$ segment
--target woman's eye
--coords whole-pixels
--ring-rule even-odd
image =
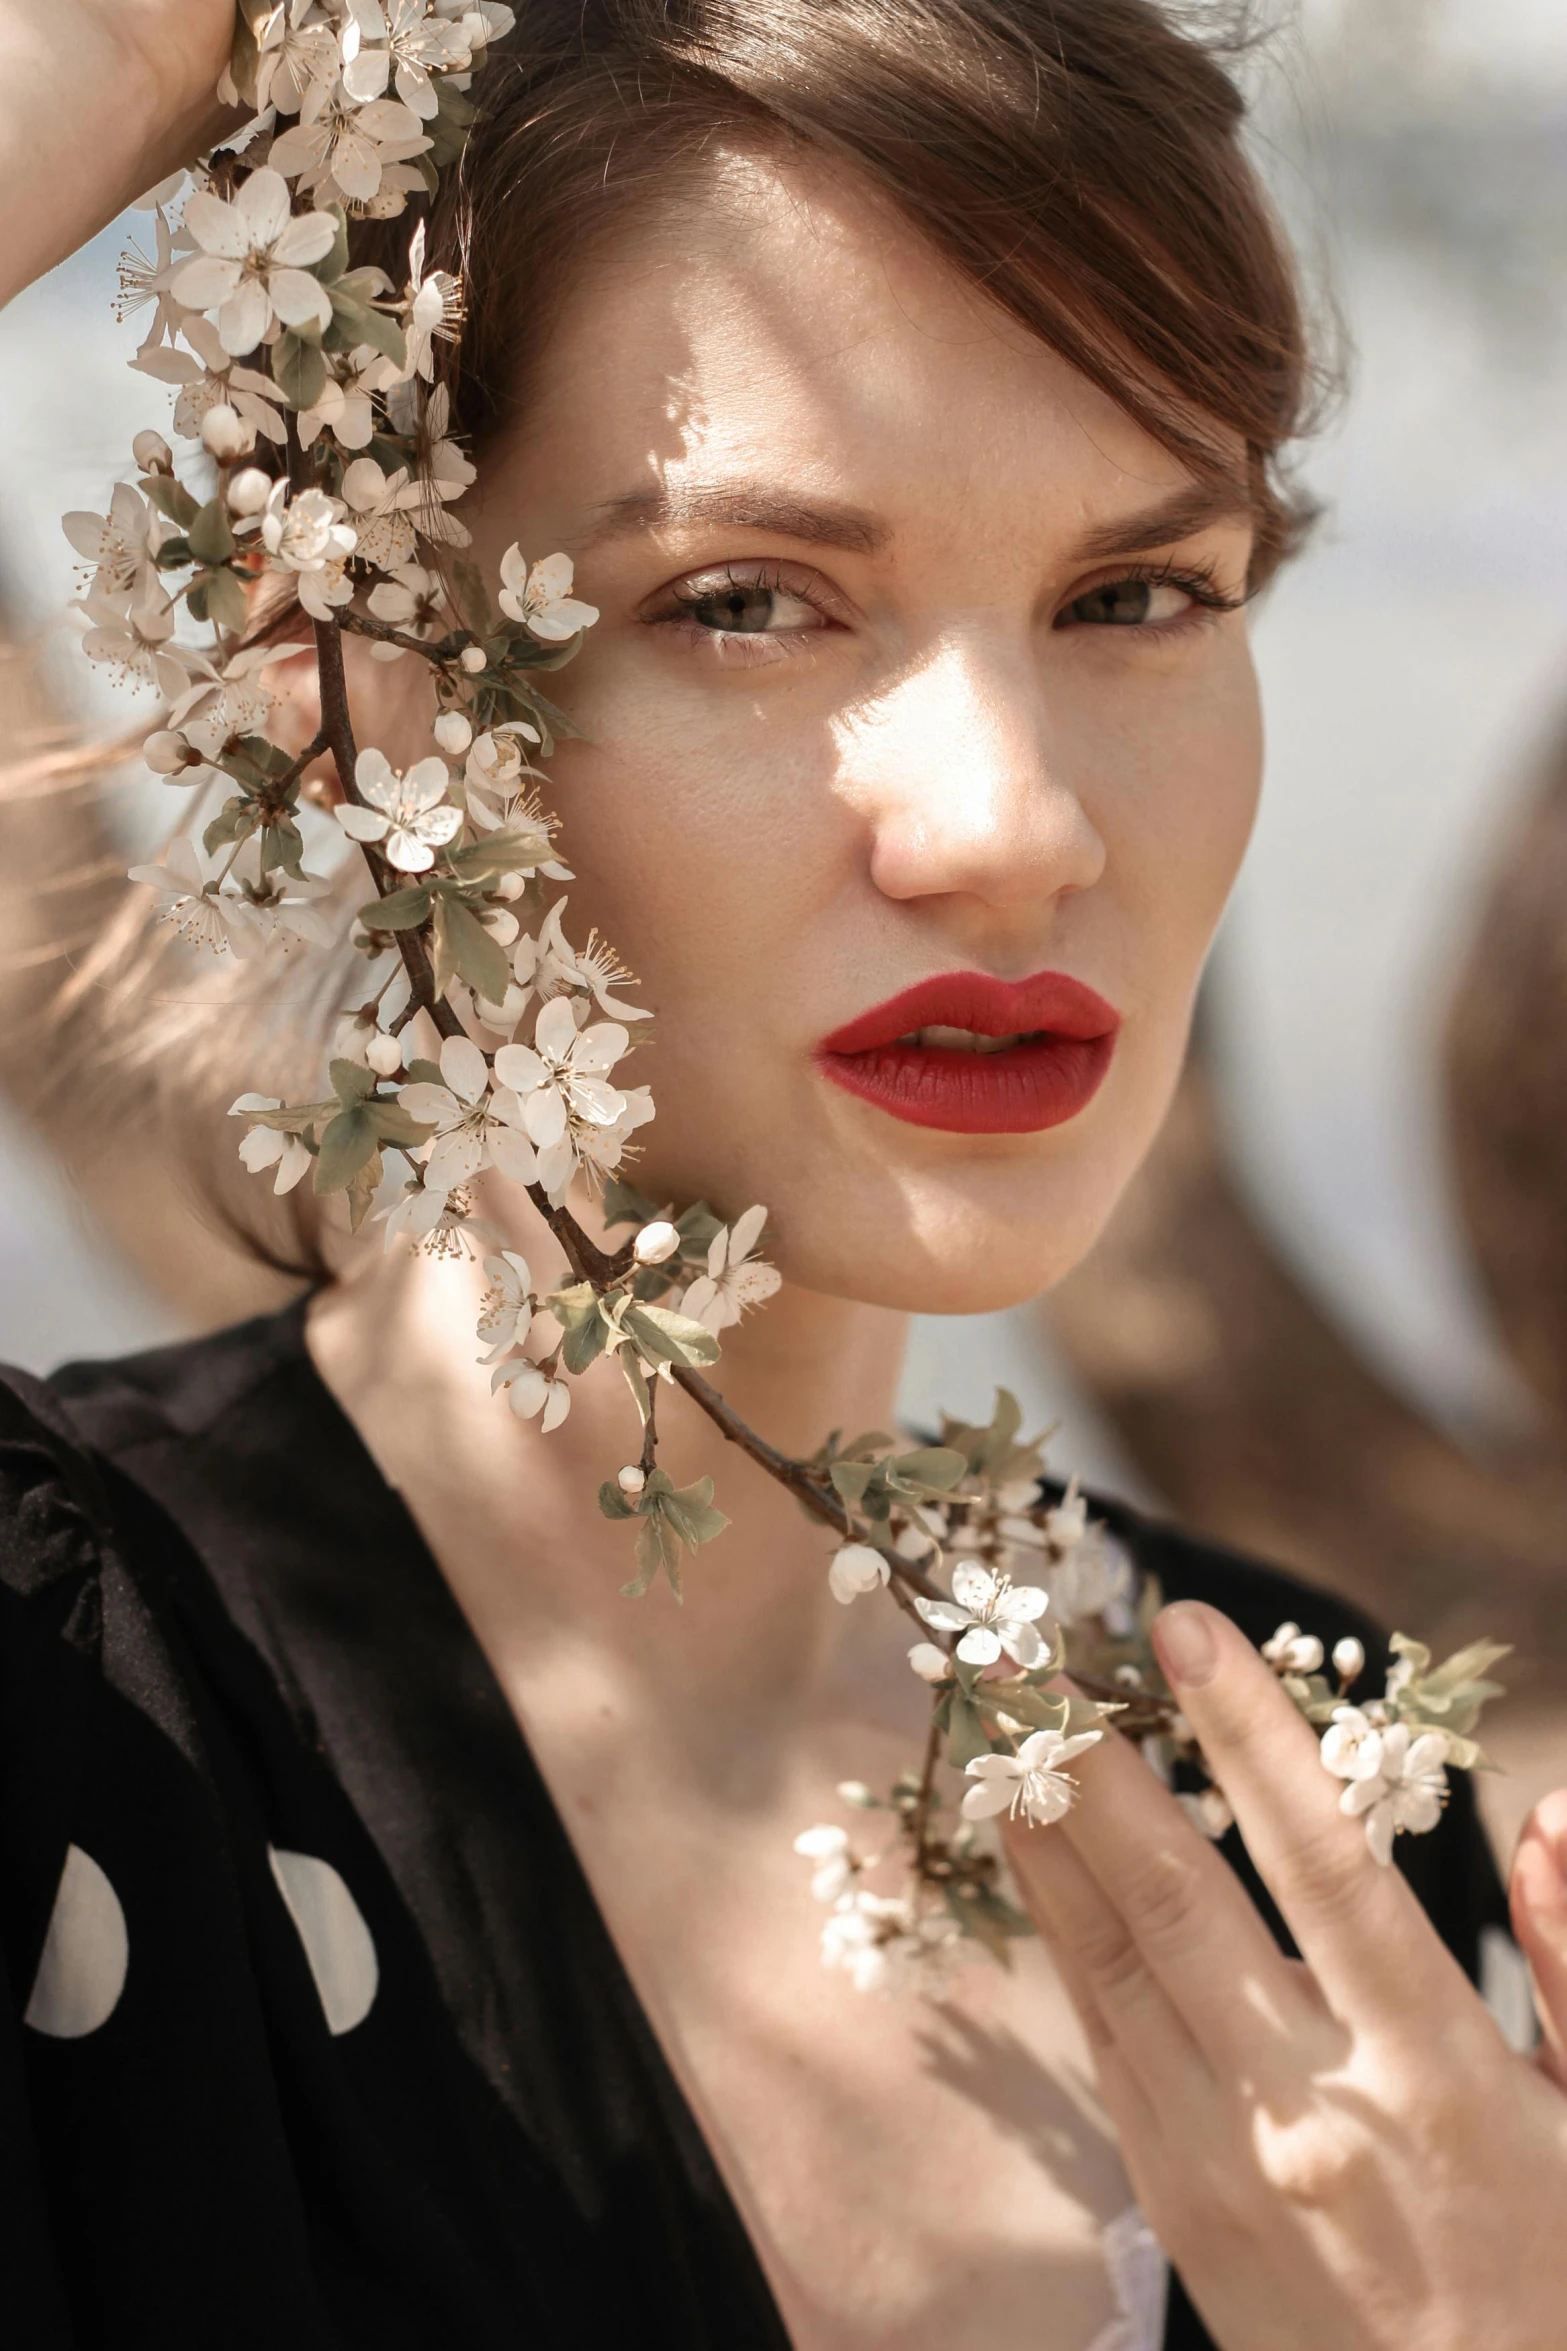
[[[827,625],[824,614],[804,597],[777,583],[726,577],[709,584],[694,580],[676,593],[680,614],[685,620],[719,635],[780,635],[820,629]]]
[[[1179,620],[1198,603],[1190,591],[1172,582],[1131,577],[1103,583],[1076,599],[1062,611],[1054,625],[1059,628],[1081,625],[1155,626]]]

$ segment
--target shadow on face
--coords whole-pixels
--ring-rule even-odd
[[[628,1072],[658,1103],[635,1181],[657,1199],[706,1196],[728,1215],[765,1199],[784,1270],[806,1288],[924,1311],[984,1311],[1044,1289],[1086,1251],[1156,1131],[1176,1078],[1201,965],[1248,836],[1260,774],[1260,727],[1242,603],[1253,529],[1241,493],[1201,484],[1104,394],[975,291],[852,174],[736,150],[713,158],[704,190],[626,234],[566,296],[539,364],[525,433],[493,452],[470,502],[476,557],[489,571],[513,538],[532,556],[563,547],[600,619],[552,689],[585,735],[559,750],[550,775],[572,867],[569,934],[597,925],[639,976],[657,1026]]]

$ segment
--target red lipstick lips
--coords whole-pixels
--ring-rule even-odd
[[[818,1066],[831,1081],[907,1123],[958,1133],[1031,1133],[1066,1122],[1086,1107],[1107,1072],[1121,1020],[1114,1008],[1090,988],[1062,973],[1045,972],[1012,984],[970,970],[922,981],[827,1036],[817,1049]]]

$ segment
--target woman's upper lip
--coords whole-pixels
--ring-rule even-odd
[[[819,1051],[830,1054],[853,1054],[887,1046],[921,1028],[941,1026],[992,1036],[1012,1036],[1044,1031],[1075,1039],[1093,1039],[1114,1033],[1120,1027],[1120,1015],[1098,992],[1063,972],[1045,971],[1012,983],[979,971],[962,970],[925,979],[863,1013],[822,1039]]]

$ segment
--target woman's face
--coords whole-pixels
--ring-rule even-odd
[[[1201,601],[1241,595],[1252,534],[1243,506],[1197,489],[1179,464],[1056,354],[997,313],[851,178],[742,155],[717,160],[704,201],[658,207],[569,296],[541,355],[524,435],[488,456],[471,522],[488,573],[513,538],[531,559],[564,548],[599,619],[576,662],[545,684],[586,734],[557,752],[549,786],[575,876],[564,928],[576,942],[595,924],[638,975],[657,1028],[620,1075],[652,1086],[658,1111],[628,1176],[659,1202],[705,1196],[725,1215],[768,1204],[771,1255],[805,1287],[923,1311],[983,1311],[1038,1293],[1087,1250],[1156,1131],[1175,1082],[1202,962],[1249,833],[1259,779],[1261,730],[1243,614]]]

